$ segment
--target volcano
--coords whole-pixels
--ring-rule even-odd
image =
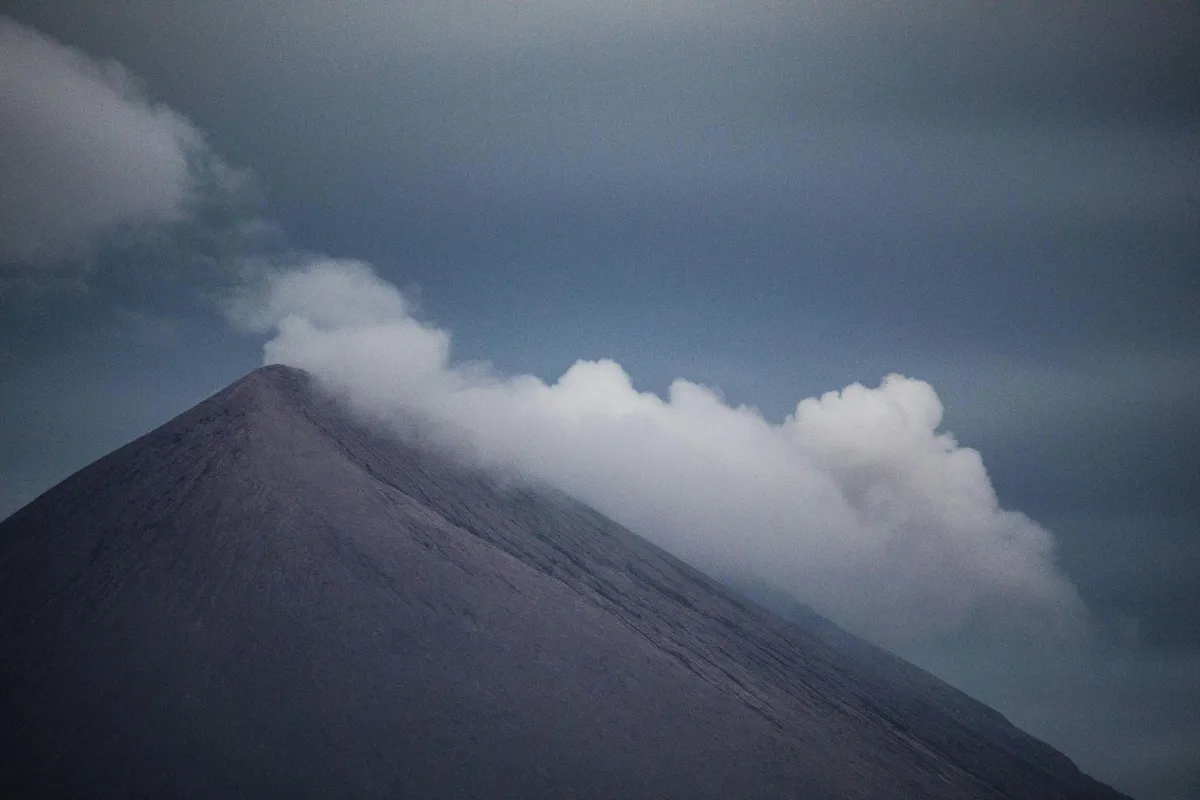
[[[158,429],[91,464],[0,524],[0,794],[7,797],[790,798],[1121,798],[1080,772],[1066,757],[1009,724],[1001,715],[914,667],[818,618],[784,621],[567,496],[474,467],[435,448],[374,431],[324,396],[305,372],[273,365],[252,373]]]

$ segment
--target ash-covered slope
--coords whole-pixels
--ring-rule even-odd
[[[89,466],[0,524],[0,795],[115,797],[556,797],[739,798],[1120,798],[1080,773],[1065,757],[1012,727],[1002,717],[919,670],[820,621],[794,626],[735,595],[586,507],[553,492],[519,488],[425,450],[374,435],[313,391],[306,374],[279,366],[257,371],[171,422]]]

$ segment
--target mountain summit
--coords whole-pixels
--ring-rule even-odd
[[[1121,798],[1078,771],[1068,759],[930,675],[819,620],[794,625],[741,598],[596,512],[560,494],[502,480],[437,452],[371,431],[318,392],[304,372],[274,365],[256,371],[168,423],[72,476],[0,524],[0,789],[4,796],[227,798],[231,797],[958,798]]]

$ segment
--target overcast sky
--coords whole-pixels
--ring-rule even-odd
[[[401,406],[442,413],[475,454],[550,479],[728,581],[779,589],[947,677],[1066,752],[1088,771],[1144,799],[1200,797],[1200,287],[1200,7],[1188,0],[1077,3],[871,2],[361,2],[340,7],[279,1],[105,4],[7,1],[0,27],[0,517],[75,470],[272,358],[308,367],[369,413],[386,419]]]

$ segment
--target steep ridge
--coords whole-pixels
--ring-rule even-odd
[[[784,622],[570,498],[464,466],[433,448],[402,443],[364,427],[314,390],[304,372],[268,366],[68,479],[0,524],[0,789],[35,796],[747,797],[856,798],[1121,798],[1081,773],[1066,758],[951,687],[817,618],[801,625]]]

